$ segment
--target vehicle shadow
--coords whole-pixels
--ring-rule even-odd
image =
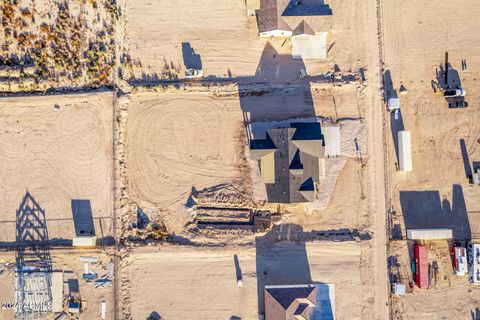
[[[390,123],[392,138],[394,146],[396,157],[396,165],[397,171],[399,168],[399,151],[398,136],[398,132],[406,130],[405,129],[401,110],[397,111],[399,112],[391,112],[390,115],[391,120]]]
[[[202,69],[202,63],[201,56],[195,52],[194,48],[192,48],[189,42],[181,42],[182,50],[183,61],[186,69]]]

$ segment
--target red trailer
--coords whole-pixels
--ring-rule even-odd
[[[416,244],[414,246],[414,255],[416,267],[415,281],[418,287],[423,289],[424,288],[428,288],[429,284],[428,267],[428,253],[426,248],[420,245]]]

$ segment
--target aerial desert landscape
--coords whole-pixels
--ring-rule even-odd
[[[464,0],[459,3],[379,0],[239,0],[219,1],[73,0],[2,0],[0,8],[0,319],[222,320],[480,319],[480,172],[480,135],[477,75],[480,71],[479,8],[475,0]]]

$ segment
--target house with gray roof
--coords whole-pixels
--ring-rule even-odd
[[[315,199],[317,188],[320,178],[325,176],[325,144],[320,124],[316,122],[300,122],[290,124],[289,128],[279,128],[267,129],[265,139],[255,139],[250,141],[250,154],[251,160],[258,161],[261,178],[265,184],[268,201],[272,203],[289,203],[310,202]]]
[[[264,292],[265,306],[265,320],[313,320],[313,312],[316,307],[317,295],[317,289],[315,285],[311,284],[307,285],[275,286],[265,286]]]

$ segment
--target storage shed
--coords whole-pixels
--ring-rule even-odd
[[[407,229],[407,239],[412,240],[433,240],[450,239],[453,237],[452,230],[447,228],[435,228],[433,229]]]
[[[399,171],[412,171],[412,163],[411,142],[411,138],[410,131],[398,131],[398,141]]]

